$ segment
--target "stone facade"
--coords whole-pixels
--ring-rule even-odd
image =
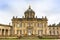
[[[59,32],[60,28],[60,23],[56,25],[55,24],[49,25],[47,29],[47,35],[60,35],[60,30]]]
[[[0,36],[6,36],[11,35],[11,27],[13,26],[8,25],[0,24]]]
[[[1,35],[6,36],[7,35],[8,36],[12,35],[19,36],[29,36],[33,35],[37,36],[50,35],[60,35],[59,29],[60,31],[60,26],[57,25],[57,26],[52,25],[54,26],[48,25],[50,26],[46,25],[49,23],[47,22],[48,20],[45,15],[45,18],[41,17],[43,18],[37,18],[37,16],[35,16],[35,12],[32,10],[30,6],[29,7],[24,13],[24,16],[22,18],[18,18],[13,16],[12,21],[12,26],[8,25],[6,25],[0,24],[0,36],[3,36]]]
[[[19,18],[15,17],[17,18],[13,17],[12,22],[12,24],[14,31],[13,31],[15,35],[24,35],[22,36],[27,35],[34,35],[39,36],[37,35],[43,36],[41,35],[46,35],[47,22],[47,18],[45,17],[46,18],[41,17],[43,18],[39,18],[35,17],[35,13],[31,8],[30,6],[24,13],[24,14],[23,18]]]

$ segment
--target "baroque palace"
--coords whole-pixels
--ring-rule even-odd
[[[31,35],[38,36],[45,36],[43,35],[48,36],[46,35],[58,36],[59,38],[60,32],[60,23],[56,25],[55,24],[49,25],[48,24],[48,20],[46,16],[41,18],[37,18],[37,16],[35,16],[35,12],[32,10],[30,6],[29,7],[24,13],[24,16],[22,18],[18,18],[13,16],[12,21],[12,25],[13,26],[9,25],[0,24],[0,36],[33,36]]]

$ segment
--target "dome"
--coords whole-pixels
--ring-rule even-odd
[[[35,14],[35,13],[31,8],[31,6],[29,6],[29,8],[24,12],[25,16],[25,18],[34,18]]]
[[[29,8],[24,12],[27,13],[35,13],[31,8],[31,6],[29,6]]]

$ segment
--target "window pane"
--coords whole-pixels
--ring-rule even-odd
[[[22,27],[22,23],[20,23],[20,27]]]
[[[42,24],[40,23],[38,23],[38,27],[42,27]]]
[[[49,31],[49,32],[51,36],[51,31]]]
[[[20,27],[19,23],[18,25],[17,23],[17,27]]]
[[[22,30],[20,30],[20,34],[22,34]]]

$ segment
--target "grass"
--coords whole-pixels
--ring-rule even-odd
[[[11,39],[0,39],[1,40],[60,40],[60,39],[13,39],[9,38]]]

